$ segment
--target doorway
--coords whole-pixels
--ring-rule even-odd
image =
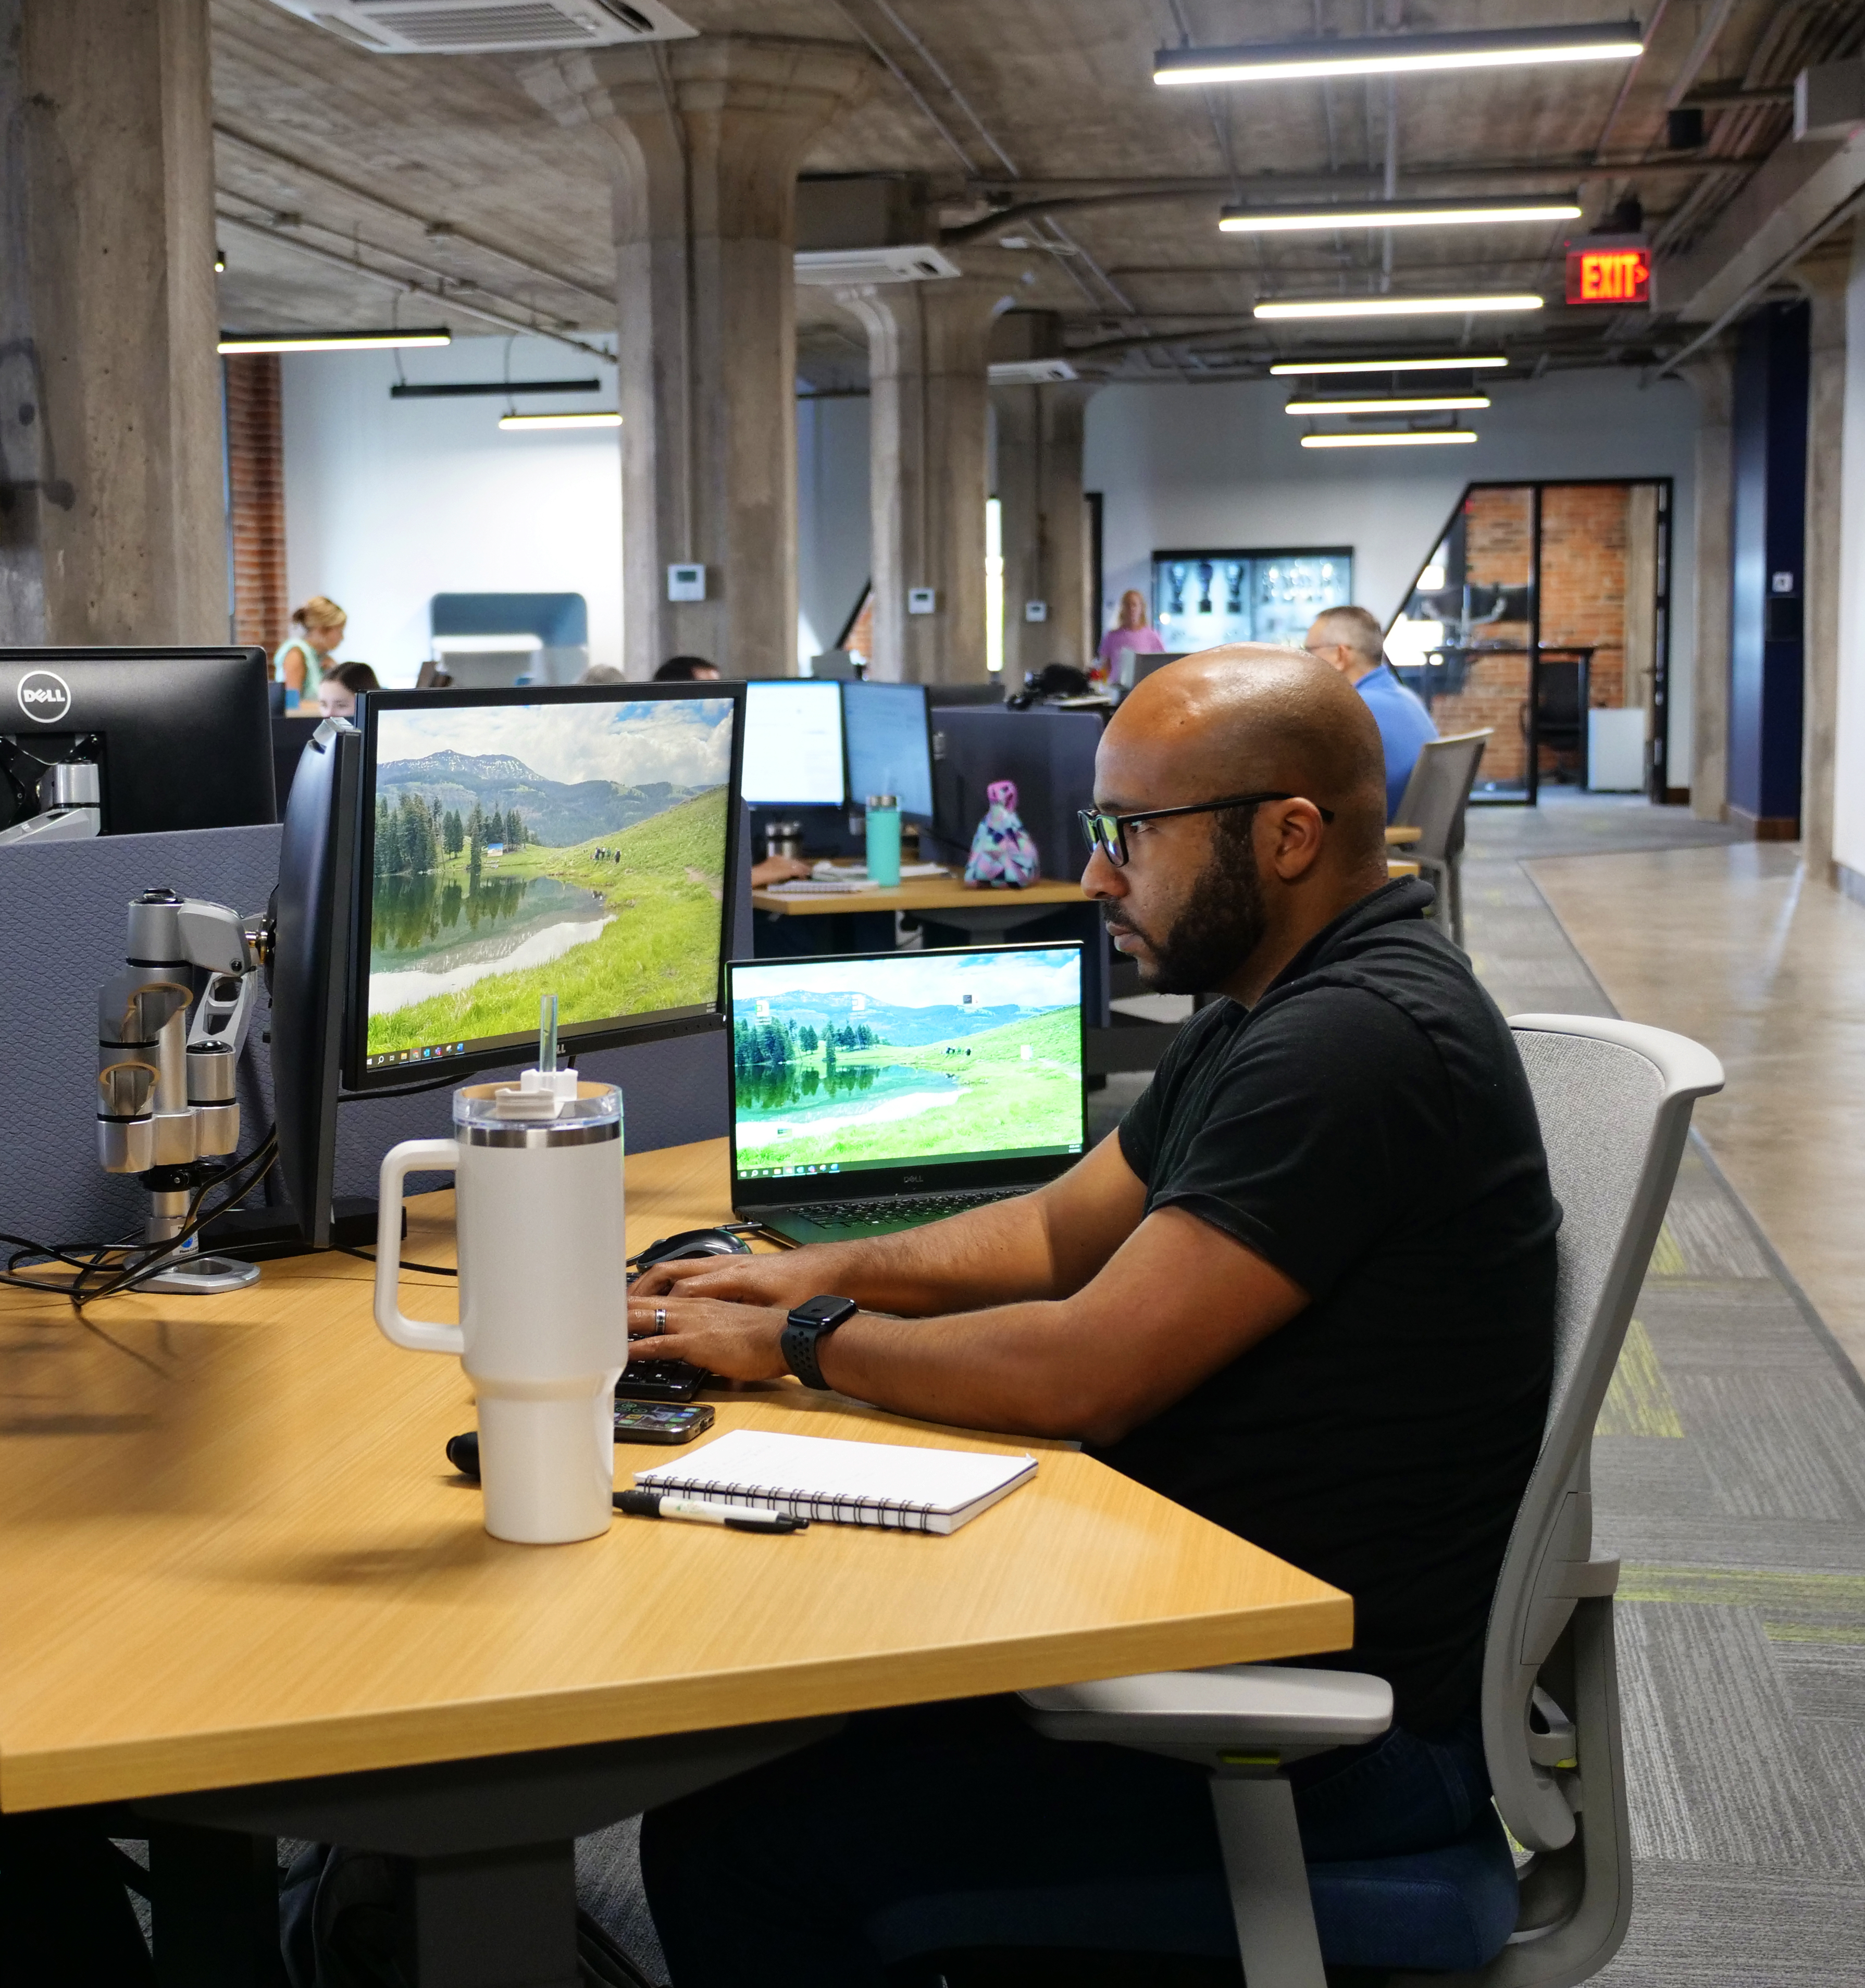
[[[1670,478],[1471,484],[1387,635],[1387,653],[1398,675],[1424,701],[1441,733],[1490,730],[1474,803],[1535,805],[1544,782],[1666,797],[1672,489]]]

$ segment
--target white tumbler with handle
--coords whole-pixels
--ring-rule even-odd
[[[621,1098],[616,1087],[578,1080],[573,1072],[525,1072],[520,1086],[487,1084],[463,1087],[453,1097],[454,1139],[405,1141],[386,1155],[380,1169],[375,1315],[382,1332],[400,1347],[459,1355],[477,1395],[485,1528],[496,1538],[525,1543],[566,1543],[601,1535],[612,1519],[613,1389],[627,1357]],[[404,1179],[410,1171],[454,1171],[461,1323],[457,1327],[407,1317],[399,1310],[398,1278]]]

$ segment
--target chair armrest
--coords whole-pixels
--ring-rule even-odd
[[[1264,1766],[1337,1746],[1363,1743],[1383,1736],[1391,1723],[1394,1698],[1390,1684],[1375,1676],[1332,1670],[1246,1664],[1204,1671],[1148,1674],[1020,1692],[1030,1723],[1046,1736],[1056,1740],[1117,1743],[1225,1766]]]

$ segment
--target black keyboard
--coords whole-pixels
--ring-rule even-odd
[[[897,1228],[903,1221],[915,1224],[932,1222],[1027,1192],[1022,1187],[910,1196],[894,1196],[876,1201],[804,1205],[782,1211],[785,1214],[826,1227],[856,1230],[880,1226]]]
[[[617,1386],[614,1395],[618,1401],[688,1402],[712,1378],[708,1371],[685,1361],[671,1359],[644,1359],[635,1357],[631,1351],[630,1359]]]

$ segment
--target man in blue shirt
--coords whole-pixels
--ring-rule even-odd
[[[1348,678],[1374,715],[1384,748],[1388,820],[1394,819],[1423,744],[1440,735],[1423,702],[1400,681],[1384,657],[1382,626],[1368,610],[1354,605],[1324,610],[1313,622],[1303,644],[1306,651]]]

